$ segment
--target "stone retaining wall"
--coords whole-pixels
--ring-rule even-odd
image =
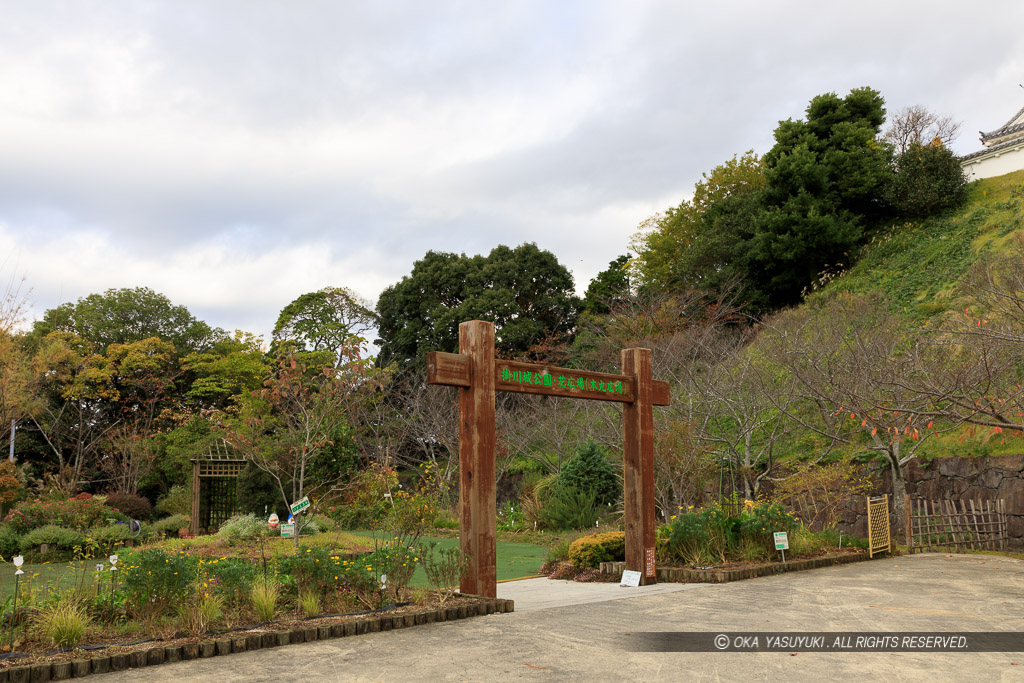
[[[1008,532],[1011,545],[1018,547],[1024,544],[1024,455],[969,458],[958,457],[937,458],[925,463],[913,461],[906,468],[907,490],[913,497],[931,500],[971,500],[990,501],[1004,499],[1006,508]],[[841,513],[839,529],[860,537],[867,537],[866,505],[863,495],[847,505]],[[887,466],[873,462],[868,473],[874,489],[871,495],[892,494],[892,488]],[[893,527],[894,537],[902,538],[902,531]]]

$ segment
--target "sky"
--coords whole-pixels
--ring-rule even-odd
[[[373,303],[384,288],[399,281],[428,250],[486,255],[494,246],[534,242],[570,269],[581,294],[592,277],[625,251],[642,220],[689,197],[702,173],[748,149],[766,152],[778,121],[801,116],[813,96],[867,85],[881,91],[891,112],[916,103],[964,122],[956,153],[980,150],[977,132],[997,129],[1024,105],[1024,2],[992,0],[970,8],[961,1],[764,2],[531,1],[179,0],[170,1],[0,0],[0,284],[24,283],[34,319],[55,306],[113,288],[149,287],[214,326],[268,336],[281,309],[299,295],[328,286],[349,288]]]

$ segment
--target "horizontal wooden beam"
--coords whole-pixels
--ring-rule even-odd
[[[457,354],[441,352],[429,352],[427,358],[427,383],[464,387],[469,387],[471,380],[471,362],[468,356]]]
[[[496,390],[584,399],[603,400],[624,403],[633,403],[635,394],[634,379],[628,376],[609,373],[591,372],[553,366],[512,361],[494,360]],[[427,359],[427,383],[469,388],[471,379],[471,363],[467,356],[442,352],[429,352]],[[666,406],[670,404],[670,385],[664,381],[652,381],[652,405]]]
[[[496,390],[586,399],[633,403],[635,395],[635,382],[633,378],[618,374],[590,372],[567,368],[511,361],[495,360]]]
[[[651,382],[652,390],[652,404],[659,406],[666,406],[670,405],[670,387],[668,382],[664,381],[655,380]]]

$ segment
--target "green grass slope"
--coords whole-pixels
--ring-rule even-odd
[[[967,203],[960,210],[941,217],[895,224],[883,229],[857,255],[855,265],[815,296],[830,292],[868,293],[881,292],[892,306],[909,318],[919,321],[954,307],[958,282],[978,259],[986,253],[1004,250],[1012,238],[1021,235],[1024,227],[1024,170],[1002,176],[978,181],[971,185]]]

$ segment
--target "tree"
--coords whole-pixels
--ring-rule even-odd
[[[356,338],[361,339],[377,325],[376,315],[370,308],[370,304],[347,288],[326,287],[318,291],[301,295],[282,309],[273,331],[273,339],[277,347],[288,341],[296,344],[298,350],[306,352],[322,352],[332,357],[336,365],[344,363],[344,349]]]
[[[618,257],[609,263],[608,268],[597,275],[588,286],[584,298],[582,307],[584,311],[594,315],[606,314],[610,312],[610,307],[632,292],[629,272],[627,267],[632,255],[627,253]]]
[[[786,414],[797,398],[791,377],[779,372],[771,361],[745,348],[740,336],[723,336],[717,340],[718,348],[704,354],[704,358],[690,366],[689,380],[699,438],[709,449],[722,457],[738,475],[744,498],[753,499],[760,493],[762,482],[773,474],[775,446],[793,429],[794,424]]]
[[[940,333],[927,338],[936,351],[952,358],[940,371],[921,376],[912,388],[936,402],[936,415],[946,420],[965,422],[992,430],[996,434],[1007,432],[1024,435],[1024,380],[1022,376],[1021,359],[1024,353],[1024,237],[1018,237],[1005,252],[990,254],[978,262],[960,287],[969,305],[948,319]]]
[[[174,306],[166,296],[143,287],[131,289],[109,289],[103,294],[92,294],[79,300],[74,304],[68,303],[46,311],[42,319],[34,324],[33,335],[38,340],[55,331],[70,332],[93,343],[101,353],[111,344],[125,344],[155,337],[171,342],[180,355],[207,349],[214,340],[223,335],[222,331],[210,328],[206,323],[196,320],[184,306]]]
[[[837,443],[859,446],[882,456],[888,466],[893,495],[893,507],[899,530],[905,528],[906,465],[916,458],[918,451],[931,435],[956,427],[958,421],[936,426],[932,419],[943,412],[947,397],[924,394],[916,388],[924,378],[943,372],[953,361],[944,351],[924,342],[919,331],[909,329],[877,298],[842,295],[830,301],[817,299],[800,309],[781,314],[768,322],[769,333],[765,335],[766,353],[787,367],[807,397],[806,410],[787,409],[786,413],[804,427]]]
[[[52,332],[44,338],[33,360],[33,367],[39,387],[29,413],[35,427],[56,460],[56,470],[49,483],[68,496],[77,493],[87,469],[96,465],[97,455],[116,421],[111,409],[119,396],[114,383],[114,375],[109,358],[97,353],[93,344],[71,332]]]
[[[463,321],[477,319],[495,322],[496,348],[503,355],[527,355],[533,345],[553,337],[566,337],[572,332],[579,306],[571,275],[551,253],[528,243],[514,248],[499,245],[486,257],[430,252],[414,264],[412,273],[383,291],[378,300],[380,363],[422,364],[428,351],[456,351],[458,347],[458,325]]]
[[[262,338],[237,330],[233,338],[224,337],[218,340],[207,350],[191,353],[182,359],[182,366],[189,374],[188,388],[185,392],[186,399],[200,409],[207,408],[224,409],[236,395],[249,393],[260,388],[270,375],[271,370],[262,347]]]
[[[731,285],[737,274],[744,272],[743,256],[745,243],[749,240],[753,215],[760,207],[760,190],[764,185],[764,168],[762,158],[751,150],[727,161],[702,175],[702,180],[695,184],[693,200],[685,200],[677,206],[648,219],[641,226],[631,243],[638,256],[629,263],[635,279],[643,288],[666,292],[698,287],[706,291]]]
[[[765,185],[762,211],[758,216],[746,259],[756,283],[765,292],[772,308],[797,303],[803,290],[825,269],[849,265],[849,251],[860,242],[866,226],[885,215],[881,196],[891,177],[890,146],[876,138],[885,119],[884,100],[876,90],[859,87],[842,99],[832,92],[812,99],[806,111],[806,120],[781,122],[775,131],[776,144],[765,156]]]
[[[939,140],[942,146],[948,146],[958,137],[961,123],[948,116],[941,116],[931,112],[921,105],[911,105],[895,113],[892,118],[883,138],[892,145],[897,156],[905,154],[913,145],[923,146]]]
[[[913,141],[907,146],[905,151],[894,158],[895,174],[886,192],[887,201],[903,216],[920,218],[936,214],[947,209],[959,207],[966,202],[968,180],[956,155],[940,143],[935,142],[925,145]]]
[[[162,412],[173,392],[176,380],[182,375],[174,346],[170,343],[154,337],[126,344],[110,344],[106,353],[117,398],[110,430],[104,440],[106,451],[99,463],[116,493],[135,495],[142,479],[153,469],[158,447],[156,436]]]
[[[323,460],[338,455],[332,450],[346,433],[351,406],[378,385],[378,371],[360,357],[362,349],[358,344],[349,344],[345,350],[346,363],[339,368],[330,363],[319,367],[308,367],[291,356],[280,356],[273,376],[266,380],[262,389],[242,398],[238,418],[222,421],[225,438],[257,467],[271,477],[286,507],[305,496],[313,496],[325,492],[338,482],[344,473]]]

